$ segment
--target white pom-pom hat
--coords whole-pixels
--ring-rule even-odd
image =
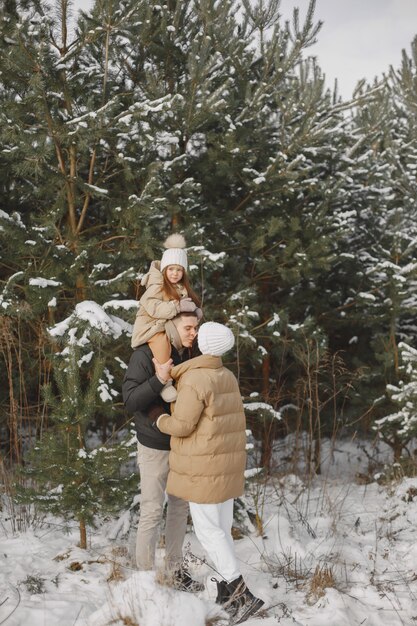
[[[161,258],[160,267],[161,273],[167,266],[174,265],[179,265],[185,269],[186,271],[188,267],[187,254],[185,249],[186,245],[184,237],[180,234],[173,234],[168,237],[164,243],[165,250]]]
[[[202,324],[198,331],[198,346],[202,354],[206,354],[216,356],[221,356],[224,354],[234,346],[235,340],[233,333],[230,328],[222,324],[214,322],[207,322]]]

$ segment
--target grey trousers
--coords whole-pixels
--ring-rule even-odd
[[[138,442],[138,462],[141,486],[140,515],[136,543],[136,563],[139,570],[150,570],[155,568],[155,552],[159,528],[161,523],[165,499],[165,491],[169,469],[169,451],[158,450],[144,446]],[[168,495],[165,535],[166,554],[165,561],[167,570],[175,570],[182,564],[182,549],[185,535],[188,512],[188,502],[175,497]]]

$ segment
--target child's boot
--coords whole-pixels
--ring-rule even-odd
[[[175,401],[177,397],[177,392],[174,386],[173,387],[173,383],[172,379],[165,384],[160,393],[160,394],[162,398],[165,402],[170,403]]]

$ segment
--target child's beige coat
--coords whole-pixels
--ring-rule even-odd
[[[163,289],[163,276],[160,270],[160,261],[153,261],[149,271],[142,279],[141,284],[145,286],[146,290],[139,302],[139,306],[133,329],[131,343],[132,349],[147,343],[156,333],[165,332],[165,323],[180,313],[179,300],[169,300]],[[183,285],[176,285],[180,298],[189,296]]]

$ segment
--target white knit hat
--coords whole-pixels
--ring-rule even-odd
[[[187,260],[186,243],[184,237],[180,234],[173,234],[168,237],[164,243],[165,250],[162,256],[160,264],[160,271],[162,272],[167,266],[174,265],[179,265],[187,271],[188,264]]]
[[[207,322],[202,324],[198,331],[198,346],[202,354],[207,354],[215,356],[221,356],[234,346],[235,340],[233,333],[228,327],[222,324],[214,322]]]

